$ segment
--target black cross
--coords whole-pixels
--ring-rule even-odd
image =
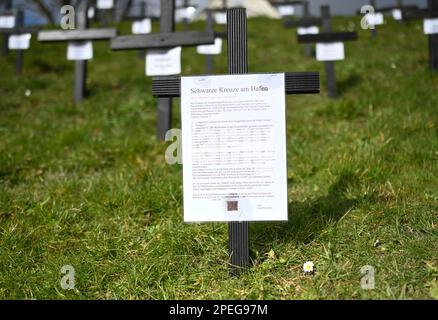
[[[410,20],[430,18],[438,18],[438,0],[428,0],[428,9],[406,10],[402,10],[403,20]],[[438,34],[429,34],[429,63],[431,71],[438,71]]]
[[[308,28],[306,27],[318,26],[318,27],[322,25],[322,19],[317,17],[311,17],[310,12],[309,4],[307,1],[303,2],[303,17],[299,19],[286,19],[284,22],[284,27],[287,28],[294,28],[301,27]],[[312,44],[308,43],[304,43],[304,50],[306,55],[310,57],[314,55]]]
[[[357,32],[332,32],[332,27],[330,15],[330,6],[321,6],[321,13],[323,28],[323,33],[315,34],[302,35],[298,35],[298,43],[327,43],[343,41],[350,41],[357,40]],[[335,61],[325,61],[326,74],[327,80],[328,91],[329,97],[334,98],[338,98],[338,92],[336,83],[335,68]]]
[[[8,38],[9,38],[8,34],[4,34],[3,40],[2,53],[3,56],[7,56],[9,50],[8,49]],[[12,0],[5,0],[4,3],[4,9],[7,13],[8,12],[12,9]]]
[[[1,16],[15,16],[15,26],[12,28],[4,28],[0,29],[0,33],[5,34],[5,40],[9,41],[9,36],[16,35],[20,35],[28,33],[37,33],[39,29],[35,27],[24,27],[24,11],[20,10],[11,11]],[[24,58],[24,50],[16,50],[16,74],[20,74],[22,73]],[[6,48],[8,48],[8,43],[6,43]]]
[[[246,10],[242,8],[235,8],[227,10],[228,64],[228,74],[248,74],[247,26]],[[229,232],[230,273],[235,276],[247,268],[250,264],[249,247],[249,222],[229,222]],[[285,88],[286,94],[308,94],[319,93],[320,88],[319,81],[319,74],[315,72],[309,72],[305,73],[285,73],[285,80],[286,86]],[[181,78],[177,76],[159,77],[153,79],[152,90],[154,96],[163,97],[179,97],[181,93]]]
[[[195,7],[195,6],[191,4],[189,0],[183,0],[182,6],[177,6],[176,9],[183,9],[187,10],[190,7]],[[185,17],[184,16],[183,21],[184,31],[186,31],[188,30],[189,20]]]
[[[127,20],[139,21],[140,20],[147,19],[154,20],[158,20],[159,18],[149,12],[148,4],[147,4],[146,0],[142,0],[140,3],[140,14],[132,16],[126,16]],[[146,50],[144,49],[140,49],[139,52],[139,58],[143,59],[145,58]]]
[[[161,6],[160,29],[160,34],[134,35],[117,37],[111,40],[111,49],[116,50],[157,49],[170,48],[180,46],[194,46],[204,44],[213,44],[215,40],[215,36],[214,32],[175,32],[174,10],[175,4],[175,0],[161,0]],[[158,99],[157,132],[157,138],[164,141],[167,131],[171,129],[172,115],[172,99],[167,97]]]
[[[82,0],[76,7],[76,30],[71,30],[41,31],[38,35],[38,40],[42,42],[55,42],[96,40],[107,40],[117,36],[117,29],[88,29],[88,19],[87,14],[88,4],[88,0]],[[75,104],[82,101],[86,95],[87,60],[79,60],[75,62],[75,71],[74,92],[73,96]]]
[[[226,39],[227,36],[226,32],[214,32],[215,21],[213,15],[215,13],[222,12],[226,12],[226,10],[220,9],[206,9],[205,14],[206,12],[206,31],[209,32],[213,32],[215,33],[216,37],[223,38],[221,39]],[[212,55],[207,55],[209,54],[205,55],[206,61],[206,74],[212,74],[214,69],[214,56]]]
[[[111,20],[116,20],[116,0],[114,0],[113,7],[114,8],[106,9],[97,8],[97,5],[96,8],[96,12],[97,18],[99,21],[101,25],[101,26],[106,27],[111,23]],[[113,17],[110,16],[113,15]]]
[[[280,7],[285,6],[294,6],[292,7],[298,6],[302,6],[304,9],[304,5],[308,2],[306,1],[299,0],[295,1],[270,1],[270,4],[278,10]]]

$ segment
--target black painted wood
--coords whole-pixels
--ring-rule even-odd
[[[228,58],[228,74],[243,74],[248,73],[248,60],[247,37],[247,23],[246,10],[242,8],[227,10]],[[230,222],[228,230],[229,236],[230,275],[237,275],[244,271],[249,267],[250,261],[249,234],[249,222]]]
[[[88,61],[75,61],[75,78],[73,90],[73,99],[76,104],[80,103],[85,97],[87,93],[86,83],[86,79],[88,70]],[[85,32],[88,27],[88,13],[87,15],[88,7],[88,0],[82,0],[78,5],[76,12],[76,25],[79,32]]]
[[[297,37],[299,43],[326,43],[337,42],[352,41],[357,40],[358,36],[357,32],[332,32],[332,28],[330,12],[330,6],[321,6],[321,12],[323,32],[319,34],[299,35]],[[326,61],[325,65],[327,81],[328,94],[330,98],[338,98],[338,92],[336,83],[335,66],[335,61]]]
[[[185,47],[206,44],[213,44],[215,39],[215,32],[175,32],[175,22],[174,18],[175,6],[175,0],[161,0],[161,6],[160,29],[160,34],[136,35],[118,37],[111,39],[111,49],[116,50],[159,49],[181,46]],[[167,131],[171,129],[172,117],[172,98],[164,97],[158,99],[157,130],[157,140],[164,140]]]
[[[322,24],[322,19],[315,17],[308,16],[300,19],[291,19],[285,20],[284,25],[285,28],[291,28],[304,27],[317,26],[321,26]]]
[[[438,34],[431,34],[433,35],[429,35],[429,65],[431,70],[434,71],[438,71]],[[438,17],[438,0],[428,0],[428,8],[431,14],[436,14],[435,18],[436,17]]]
[[[325,64],[327,84],[328,94],[330,98],[338,98],[338,92],[336,80],[335,61],[326,61]],[[323,23],[323,27],[324,35],[329,35],[332,31],[332,26],[330,10],[330,6],[324,5],[326,6],[321,6],[321,15]],[[339,37],[347,37],[352,35],[345,34],[341,36],[339,33],[333,33],[330,35],[334,38]]]
[[[16,74],[21,74],[22,72],[24,60],[24,50],[15,50],[16,52]],[[18,32],[18,29],[23,28],[24,24],[24,13],[22,10],[18,10],[16,14],[16,29]]]
[[[377,37],[377,26],[375,26],[369,30],[371,30],[371,35],[373,39]],[[370,5],[374,8],[376,8],[375,0],[370,0]]]
[[[117,36],[117,30],[112,28],[106,29],[92,29],[80,28],[79,27],[75,30],[61,30],[45,31],[41,31],[38,35],[38,40],[42,42],[55,42],[72,41],[91,40],[95,41],[104,40],[108,40]],[[78,17],[81,15],[79,10]]]
[[[97,41],[108,40],[117,36],[117,29],[113,28],[103,29],[92,29],[88,28],[89,21],[88,20],[88,10],[89,4],[88,0],[80,0],[77,4],[75,9],[76,17],[76,30],[56,30],[40,31],[38,34],[38,40],[42,42],[58,42],[81,41],[91,40],[92,41]],[[86,85],[87,70],[88,62],[86,61],[75,61],[75,78],[73,90],[73,100],[75,104],[80,103],[85,97],[87,92]]]
[[[357,40],[358,36],[357,32],[334,32],[326,31],[326,28],[324,31],[318,34],[298,35],[297,37],[299,43],[317,43],[315,42],[323,43],[351,41]]]
[[[9,35],[4,32],[1,32],[0,30],[0,33],[4,33],[3,39],[2,50],[2,54],[3,56],[7,56],[9,52],[8,45],[8,43]],[[12,0],[5,0],[4,7],[5,11],[8,11],[12,9]]]
[[[306,19],[311,19],[310,12],[309,2],[305,1],[303,5],[303,18]],[[304,51],[306,55],[306,56],[311,57],[315,54],[314,53],[313,45],[309,43],[305,44],[304,45]],[[321,22],[320,19],[316,19],[318,20],[316,24],[305,26],[302,27],[319,26]]]
[[[173,104],[172,98],[158,98],[157,121],[157,139],[163,141],[167,132],[167,131],[171,129],[172,122],[172,118]],[[175,32],[175,19],[174,15],[175,9],[175,0],[162,0],[161,5],[160,32],[165,34]]]
[[[214,56],[212,55],[205,55],[205,60],[206,74],[212,74],[214,69]],[[214,31],[214,20],[213,15],[211,11],[206,11],[206,30],[207,32],[211,32]]]
[[[438,18],[438,0],[428,0],[428,5],[427,9],[408,10],[408,9],[402,11],[403,20],[408,21],[420,19],[433,18]],[[428,35],[428,41],[429,47],[428,45],[429,57],[429,66],[432,71],[438,71],[438,34]]]
[[[191,46],[203,44],[213,44],[215,35],[214,32],[191,32],[177,32],[179,33],[172,32],[156,34],[134,35],[115,37],[111,42],[111,46],[112,50],[135,50],[144,48],[151,49],[170,48],[180,46]]]
[[[247,23],[246,10],[242,8],[236,8],[227,10],[228,58],[228,74],[244,74],[248,73]],[[230,275],[238,275],[249,267],[250,263],[249,238],[249,222],[230,222],[228,230],[229,239]],[[298,93],[319,93],[319,73],[286,73],[286,92],[291,94]],[[175,97],[180,95],[181,78],[178,76],[162,77],[153,78],[153,95],[160,97]]]
[[[404,5],[397,5],[395,6],[387,6],[376,8],[375,7],[375,12],[387,13],[392,11],[393,10],[397,9],[410,11],[417,10],[420,8],[416,5],[402,6]]]

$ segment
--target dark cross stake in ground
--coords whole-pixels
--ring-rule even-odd
[[[206,12],[206,31],[209,32],[213,32],[217,38],[224,39],[227,37],[226,32],[214,32],[214,25],[215,25],[215,22],[213,14],[216,13],[222,12],[226,12],[226,10],[216,9],[218,10],[211,9],[207,9]],[[214,55],[212,54],[205,54],[206,62],[206,73],[208,74],[212,74],[214,70]]]
[[[24,12],[21,10],[11,11],[11,12],[7,14],[3,14],[2,17],[15,21],[13,28],[1,28],[0,33],[7,35],[7,39],[8,41],[7,46],[8,50],[14,50],[16,53],[16,74],[20,74],[22,73],[24,58],[24,50],[28,49],[30,38],[32,33],[37,33],[39,28],[33,27],[24,27]],[[17,47],[11,47],[11,45],[15,46]]]
[[[100,40],[107,40],[117,36],[117,29],[88,29],[88,20],[87,15],[88,1],[82,0],[76,8],[76,30],[48,31],[41,31],[38,35],[38,40],[42,42],[63,42],[84,43],[85,41]],[[79,103],[85,98],[86,94],[87,60],[76,60],[75,63],[74,100],[75,103]]]
[[[189,18],[188,18],[193,12],[189,11],[191,10],[195,10],[196,9],[194,5],[191,4],[191,1],[187,0],[183,0],[182,4],[181,6],[177,6],[176,8],[180,13],[181,11],[183,16],[182,20],[184,28],[184,31],[187,31],[189,28]]]
[[[102,26],[106,27],[110,24],[112,19],[115,20],[116,12],[115,0],[97,0],[96,5],[97,17],[100,22]]]
[[[152,25],[148,26],[150,29],[149,31],[145,30],[145,26],[142,26],[142,30],[135,32],[134,28],[134,24],[139,24],[140,26],[145,23],[150,24],[153,20],[157,20],[159,19],[155,16],[149,13],[149,9],[146,0],[140,2],[139,7],[140,14],[138,15],[133,16],[129,16],[128,15],[127,20],[132,20],[133,22],[133,30],[132,30],[134,34],[147,34],[151,32]],[[146,52],[144,49],[140,49],[142,50],[139,50],[139,58],[144,59]]]
[[[428,8],[420,10],[412,10],[408,9],[403,11],[403,20],[426,19],[433,19],[434,21],[432,28],[433,30],[431,34],[428,34],[429,40],[429,63],[431,71],[438,71],[438,0],[428,0]]]
[[[285,28],[298,28],[305,31],[305,33],[298,33],[300,34],[317,33],[315,29],[322,25],[322,19],[317,17],[313,17],[310,15],[309,4],[307,1],[303,3],[303,17],[299,19],[289,19],[285,20],[284,25]],[[314,55],[312,44],[306,42],[305,47],[305,54],[310,57]],[[313,31],[309,31],[313,29]]]
[[[214,32],[175,32],[174,13],[175,4],[174,0],[162,0],[161,3],[160,29],[161,33],[157,34],[139,35],[123,36],[115,38],[111,40],[111,48],[114,50],[128,50],[151,49],[168,49],[180,46],[194,46],[204,44],[213,44],[215,40],[215,36]],[[158,103],[157,128],[157,138],[164,141],[167,131],[171,129],[172,115],[172,98],[159,98]]]
[[[298,43],[322,43],[327,44],[339,42],[357,40],[357,32],[332,32],[331,20],[330,15],[330,10],[328,6],[321,6],[321,13],[323,25],[323,32],[319,34],[298,35]],[[338,98],[338,92],[336,83],[335,68],[335,61],[325,61],[326,74],[327,80],[328,93],[329,97],[334,98]]]
[[[228,59],[228,68],[229,74],[248,74],[247,28],[247,23],[246,10],[242,8],[236,8],[227,10]],[[250,263],[249,248],[249,222],[229,222],[229,229],[230,274],[236,275],[248,267]],[[309,72],[307,73],[286,73],[285,78],[285,88],[286,94],[308,94],[319,93],[319,73]],[[153,78],[153,94],[158,97],[179,97],[181,92],[181,78],[177,76]]]
[[[4,34],[3,38],[3,42],[2,51],[3,56],[6,56],[8,53],[8,34]],[[4,3],[4,9],[7,13],[8,12],[12,9],[12,0],[5,0]],[[5,14],[1,14],[0,16],[2,16]]]

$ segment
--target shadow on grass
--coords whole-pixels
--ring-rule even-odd
[[[339,95],[341,96],[347,92],[351,89],[355,87],[360,83],[361,79],[358,74],[350,74],[347,79],[338,80],[337,84]]]
[[[34,58],[33,60],[32,58],[32,65],[36,68],[41,72],[46,73],[59,73],[68,72],[73,70],[73,67],[69,65],[63,64],[57,64],[49,63],[46,61],[42,59],[38,58]]]
[[[295,201],[289,204],[289,219],[287,223],[263,224],[252,224],[251,229],[251,246],[253,251],[264,252],[269,250],[274,242],[302,244],[308,243],[318,237],[325,228],[337,222],[361,200],[359,199],[349,199],[345,197],[345,191],[350,188],[358,185],[359,181],[358,177],[353,173],[349,172],[345,172],[340,175],[338,180],[330,187],[327,195],[314,199],[301,202]]]

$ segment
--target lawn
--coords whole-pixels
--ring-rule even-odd
[[[427,38],[423,35],[421,23],[400,24],[390,20],[379,29],[377,39],[372,40],[368,29],[359,31],[359,41],[345,44],[347,59],[336,64],[337,77],[341,98],[330,100],[326,93],[324,65],[305,55],[302,45],[297,44],[295,30],[285,30],[279,21],[259,18],[249,21],[249,71],[254,72],[289,71],[321,71],[321,95],[287,96],[287,132],[289,219],[288,223],[255,223],[251,225],[250,236],[253,264],[248,272],[238,277],[228,276],[227,224],[184,224],[182,214],[182,169],[180,165],[169,165],[163,160],[168,143],[155,141],[156,99],[151,96],[151,80],[144,75],[144,62],[136,52],[111,52],[107,42],[95,43],[94,59],[89,63],[88,85],[90,90],[88,99],[76,107],[72,103],[73,63],[66,61],[66,44],[42,44],[33,39],[31,50],[26,52],[24,72],[21,76],[14,75],[14,54],[0,60],[0,299],[428,299],[438,298],[438,75],[429,72]],[[205,60],[191,48],[183,50],[183,75],[203,74]],[[60,284],[63,265],[72,265],[75,270],[75,290],[63,290]],[[366,264],[375,268],[375,290],[361,289],[361,268]],[[335,30],[360,29],[360,18],[337,18],[333,20]],[[227,73],[225,52],[215,59],[217,73]],[[180,128],[179,104],[175,98],[173,128]],[[315,264],[315,274],[303,274],[303,263],[310,260]],[[205,28],[201,22],[190,27],[199,30]],[[129,33],[130,26],[123,23],[122,33]]]

